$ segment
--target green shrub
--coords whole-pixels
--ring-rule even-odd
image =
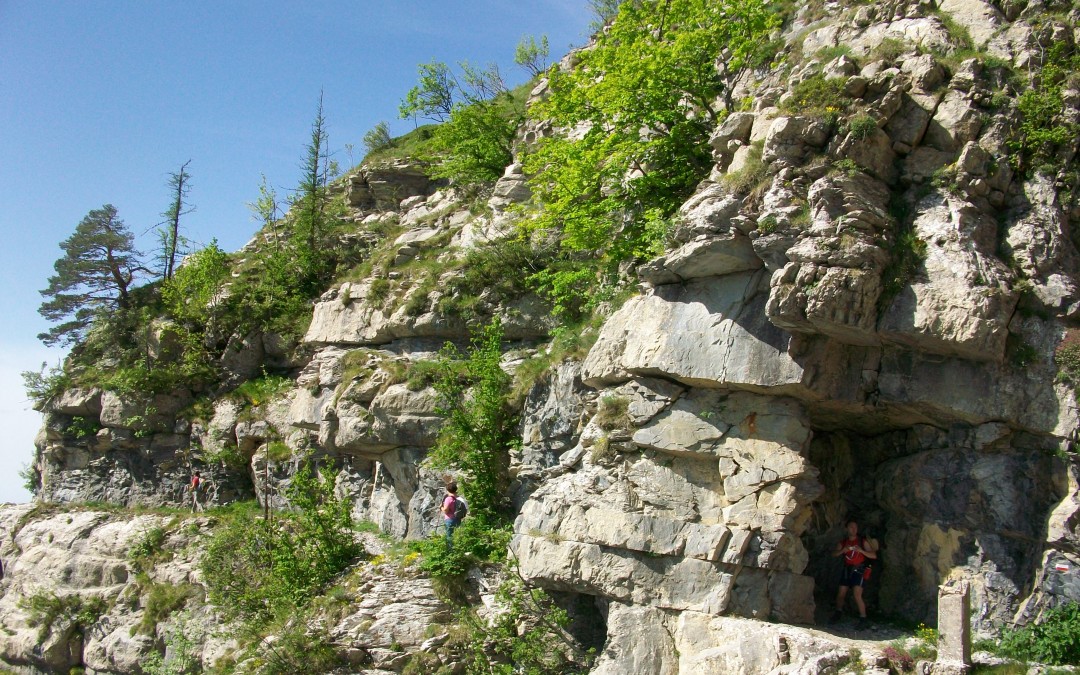
[[[279,463],[289,460],[293,455],[293,450],[285,442],[278,440],[273,440],[268,442],[266,450],[266,455],[270,461]]]
[[[161,527],[153,527],[132,545],[128,552],[128,559],[137,571],[145,571],[150,569],[161,557],[164,552],[163,546],[166,538],[166,530]]]
[[[40,371],[25,371],[21,373],[25,391],[29,399],[34,402],[35,409],[40,409],[45,403],[61,394],[72,385],[72,379],[60,365],[50,368],[43,361]]]
[[[610,430],[626,426],[630,423],[628,415],[629,401],[628,397],[608,394],[601,397],[594,420],[601,429]]]
[[[482,620],[467,608],[460,613],[458,623],[468,628],[465,659],[467,672],[500,675],[515,673],[534,675],[587,673],[595,658],[593,651],[584,649],[565,629],[571,622],[568,613],[552,601],[543,590],[528,587],[517,577],[512,577],[501,584],[496,594],[496,600],[502,609],[489,621]]]
[[[484,562],[503,562],[513,531],[512,525],[501,517],[495,519],[482,515],[473,515],[470,509],[470,513],[454,531],[452,547],[447,545],[444,532],[438,531],[430,537],[415,544],[414,549],[421,554],[420,567],[434,578],[444,582],[450,582],[463,579],[471,566]]]
[[[1080,665],[1080,604],[1073,602],[1049,610],[1040,622],[1015,630],[1004,630],[998,652],[1009,657],[1024,661],[1036,661],[1052,665]]]
[[[739,170],[725,174],[722,179],[723,184],[733,191],[738,196],[753,195],[760,192],[769,185],[771,178],[768,172],[768,165],[762,161],[763,142],[755,142],[751,147],[746,162]]]
[[[888,63],[894,62],[902,55],[910,49],[910,45],[901,39],[890,37],[886,37],[879,41],[878,43],[870,53],[870,60],[882,60]]]
[[[1075,385],[1080,382],[1080,329],[1071,328],[1066,331],[1065,335],[1055,350],[1054,360],[1058,370],[1058,378],[1062,381]]]
[[[849,120],[847,126],[847,132],[855,139],[859,140],[868,138],[878,130],[877,121],[873,116],[866,114],[860,114]]]
[[[426,360],[420,361],[410,362],[407,368],[405,385],[411,391],[419,391],[435,384],[439,377],[444,370],[444,365],[438,361]]]
[[[831,121],[847,109],[850,99],[845,92],[846,81],[842,78],[827,78],[823,75],[817,74],[797,84],[791,91],[792,95],[783,102],[780,107],[783,112],[790,114],[810,115],[823,118]]]
[[[862,172],[862,167],[855,161],[849,158],[843,158],[832,163],[832,170],[844,173],[853,177]]]
[[[842,56],[851,57],[852,53],[851,46],[842,44],[823,48],[817,51],[814,56],[822,61],[828,62]]]
[[[535,216],[524,222],[529,233],[556,239],[567,264],[561,269],[532,277],[539,288],[555,300],[557,317],[569,323],[581,317],[575,310],[588,304],[565,290],[570,288],[587,297],[598,285],[617,276],[621,262],[653,258],[664,246],[664,224],[714,166],[707,139],[722,113],[735,107],[732,84],[747,70],[762,62],[760,51],[782,19],[760,0],[673,0],[669,2],[620,3],[615,19],[597,38],[592,48],[581,52],[578,64],[571,70],[552,69],[548,75],[550,95],[530,107],[529,116],[565,129],[588,127],[588,131],[571,139],[563,136],[544,138],[525,151],[523,162],[533,196]],[[715,54],[726,52],[722,70],[716,67]]]
[[[20,468],[18,473],[19,477],[23,479],[23,487],[32,495],[36,495],[41,487],[41,477],[39,473],[35,468],[33,464],[27,463]]]
[[[262,377],[246,381],[240,385],[233,391],[233,395],[251,406],[256,407],[268,402],[289,390],[294,384],[293,380],[284,376],[264,375]]]
[[[974,46],[974,42],[966,26],[957,21],[948,11],[936,10],[934,13],[948,33],[955,47],[961,50],[971,50]]]
[[[324,627],[312,627],[306,617],[298,617],[284,624],[276,633],[276,640],[271,644],[261,643],[261,650],[263,665],[258,672],[267,675],[294,675],[298,673],[324,673],[337,672],[337,668],[345,664],[334,648],[332,638]]]
[[[374,277],[370,282],[366,298],[368,302],[373,308],[380,309],[384,306],[391,289],[390,281],[386,278],[382,277]]]
[[[139,664],[145,675],[186,675],[202,672],[200,655],[202,645],[206,637],[206,629],[191,619],[189,612],[182,612],[172,629],[167,631],[164,637],[165,646],[171,657],[166,664],[163,654],[154,651],[147,655]]]
[[[461,273],[450,281],[449,287],[454,295],[470,295],[477,296],[484,292],[493,294],[496,300],[503,303],[513,301],[533,289],[528,280],[530,276],[547,269],[555,259],[556,252],[551,244],[534,245],[528,238],[519,233],[488,242],[483,246],[474,247],[467,252],[462,262]]]
[[[1080,126],[1065,116],[1063,95],[1069,79],[1080,63],[1080,55],[1067,53],[1067,47],[1062,41],[1051,46],[1046,59],[1032,86],[1022,93],[1017,100],[1017,107],[1021,116],[1021,122],[1008,144],[1015,152],[1013,159],[1018,169],[1025,172],[1055,173],[1062,164],[1059,153],[1072,145],[1080,130]]]
[[[348,498],[334,495],[336,473],[327,466],[317,476],[306,463],[294,476],[286,496],[296,511],[280,513],[272,523],[260,519],[248,509],[241,511],[216,530],[208,545],[201,566],[211,602],[220,607],[226,616],[240,618],[257,625],[263,624],[282,613],[290,612],[303,605],[364,551],[354,538]]]
[[[196,597],[200,594],[201,587],[197,585],[188,583],[177,584],[167,583],[156,583],[151,585],[146,593],[146,601],[143,615],[139,623],[132,628],[132,634],[155,636],[158,624],[165,620],[171,615],[183,608],[189,599]]]
[[[891,302],[910,282],[921,269],[927,253],[927,244],[917,236],[913,228],[909,225],[901,227],[896,240],[891,249],[891,260],[882,273],[882,292],[877,305],[881,311],[885,311]]]
[[[455,106],[448,120],[436,128],[431,144],[440,159],[432,168],[433,177],[446,178],[459,185],[491,184],[501,176],[505,167],[513,161],[513,140],[524,117],[524,96],[504,92],[489,100]]]
[[[101,428],[98,419],[79,416],[73,416],[71,421],[64,431],[66,435],[79,439],[88,438],[96,435]]]
[[[71,629],[74,634],[82,637],[89,628],[93,626],[108,609],[107,603],[101,597],[75,595],[59,596],[50,592],[40,592],[19,600],[19,606],[28,613],[28,626],[38,628],[38,642],[44,642],[55,630],[62,631]]]
[[[618,454],[612,445],[610,439],[607,435],[603,435],[595,441],[590,451],[590,459],[595,464],[601,464],[609,462]]]
[[[488,522],[496,523],[505,511],[509,480],[508,472],[509,452],[515,444],[518,415],[509,403],[511,377],[501,369],[502,326],[497,319],[474,334],[467,357],[449,342],[441,351],[437,364],[437,376],[433,384],[438,396],[437,412],[447,418],[427,459],[433,470],[448,469],[460,472],[462,493],[470,505],[470,513],[478,519],[483,515]]]
[[[958,168],[955,163],[945,165],[935,170],[931,177],[931,185],[938,189],[946,192],[955,193],[959,189],[957,181],[958,173]]]
[[[241,452],[235,443],[226,443],[219,450],[205,452],[202,456],[202,461],[207,464],[217,464],[234,471],[243,471],[249,466],[249,459]]]
[[[380,121],[370,130],[363,135],[362,142],[368,156],[388,148],[394,143],[390,135],[388,122]]]

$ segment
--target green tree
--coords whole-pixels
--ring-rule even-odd
[[[515,63],[529,72],[533,77],[537,77],[546,70],[547,66],[546,60],[549,54],[549,45],[547,35],[542,35],[539,42],[532,36],[523,37],[515,49]]]
[[[280,217],[280,208],[278,198],[273,186],[269,185],[265,175],[262,175],[259,190],[259,197],[253,202],[248,203],[247,206],[255,220],[260,223],[261,227],[272,230],[275,223]]]
[[[392,142],[389,130],[389,124],[385,121],[380,121],[370,130],[363,135],[362,142],[368,155],[391,146]]]
[[[210,323],[216,315],[219,304],[219,292],[223,283],[230,275],[229,257],[218,245],[215,238],[210,244],[187,257],[184,263],[162,287],[162,298],[170,314],[174,317],[202,324]]]
[[[187,201],[190,188],[190,175],[185,171],[191,160],[187,160],[178,171],[170,174],[168,184],[173,197],[169,208],[161,215],[166,219],[159,233],[162,248],[161,252],[162,278],[166,280],[171,279],[174,274],[177,257],[182,254],[179,247],[184,244],[184,240],[180,233],[180,217],[190,213],[195,209]]]
[[[455,106],[448,120],[436,128],[431,146],[436,152],[444,152],[440,162],[432,169],[433,176],[447,178],[460,185],[469,185],[494,182],[501,176],[505,168],[513,159],[513,141],[524,114],[523,108],[507,93],[502,93],[491,99],[468,104],[459,104]]]
[[[260,623],[285,614],[292,614],[363,553],[363,548],[356,540],[350,513],[350,500],[335,495],[336,472],[328,467],[317,473],[307,463],[294,476],[287,495],[295,510],[280,514],[274,522],[258,519],[249,513],[235,517],[217,530],[207,547],[201,566],[211,601],[229,616]]]
[[[315,118],[312,123],[309,141],[306,147],[300,182],[291,201],[296,216],[292,219],[291,249],[287,254],[294,266],[293,278],[290,283],[302,297],[311,297],[321,291],[336,264],[331,250],[326,244],[333,218],[329,211],[330,197],[327,187],[332,170],[328,149],[328,137],[323,105],[323,97],[321,93]]]
[[[318,250],[322,231],[325,226],[326,187],[328,180],[328,135],[326,129],[322,94],[321,93],[316,114],[312,124],[309,142],[306,148],[300,183],[297,189],[296,202],[301,207],[297,225],[298,234],[302,235],[306,241],[307,248],[313,253]]]
[[[715,101],[730,94],[732,82],[751,65],[779,19],[762,0],[646,0],[620,3],[614,21],[597,38],[594,48],[581,52],[579,65],[570,71],[552,70],[549,81],[551,94],[529,111],[532,118],[553,121],[558,127],[585,129],[583,134],[542,139],[523,159],[539,212],[529,226],[557,234],[568,258],[594,269],[597,257],[608,274],[623,260],[648,257],[662,250],[667,221],[713,166],[707,140],[720,115]],[[537,279],[550,290],[580,279],[579,270],[568,269],[557,272],[566,279]],[[717,54],[726,54],[719,68]]]
[[[434,163],[433,176],[450,179],[455,184],[466,186],[488,183],[498,179],[513,157],[512,146],[517,129],[524,118],[524,104],[508,91],[497,66],[493,64],[481,69],[466,62],[459,63],[460,78],[444,63],[434,62],[419,65],[420,81],[409,93],[399,108],[402,118],[420,115],[443,123],[435,129],[430,146]]]
[[[457,87],[456,80],[446,63],[434,61],[418,65],[419,83],[411,89],[399,106],[400,118],[405,119],[417,116],[441,123],[449,116],[454,104],[455,91]]]
[[[38,336],[46,345],[69,345],[80,341],[95,320],[110,312],[127,310],[131,305],[131,288],[137,274],[146,271],[134,246],[134,237],[117,215],[117,208],[106,203],[102,208],[90,211],[77,226],[75,232],[60,244],[65,254],[54,263],[55,274],[50,277],[48,287],[40,292],[45,299],[38,312],[47,319],[59,324]]]
[[[471,518],[495,524],[499,521],[507,501],[509,451],[515,442],[517,418],[507,399],[512,378],[500,367],[503,330],[497,318],[485,327],[473,338],[471,348],[466,358],[449,342],[440,353],[438,364],[438,377],[434,385],[438,395],[437,411],[446,418],[430,457],[433,468],[451,468],[461,472],[461,489],[469,502]]]
[[[623,0],[588,0],[589,9],[593,16],[593,20],[590,24],[590,27],[594,32],[600,29],[616,16],[620,4]]]

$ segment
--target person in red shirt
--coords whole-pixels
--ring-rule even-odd
[[[846,537],[838,543],[833,553],[834,557],[843,557],[844,567],[836,598],[836,608],[830,620],[833,623],[841,619],[848,589],[852,588],[852,594],[860,616],[858,626],[860,630],[866,627],[867,623],[865,604],[862,595],[866,576],[867,560],[877,559],[876,548],[864,537],[858,535],[858,523],[852,519],[846,526]]]
[[[192,513],[203,510],[202,506],[199,502],[199,491],[201,487],[202,480],[200,471],[195,471],[192,477],[190,485],[190,489],[192,497]]]

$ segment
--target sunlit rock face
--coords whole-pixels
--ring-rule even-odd
[[[821,18],[805,8],[782,32],[790,62],[744,73],[729,93],[740,109],[724,111],[710,137],[714,165],[674,216],[664,253],[620,270],[624,284],[638,291],[620,305],[596,308],[602,323],[586,353],[555,361],[520,394],[520,443],[509,450],[514,564],[524,580],[586,607],[602,646],[595,673],[827,673],[846,667],[850,647],[809,628],[825,619],[840,574],[832,550],[850,518],[881,546],[866,593],[871,612],[934,625],[940,584],[969,581],[976,636],[991,637],[1000,625],[1035,620],[1048,608],[1080,599],[1074,571],[1080,562],[1080,470],[1073,452],[1080,416],[1060,358],[1079,317],[1077,211],[1061,188],[1066,178],[1020,172],[1013,153],[1017,110],[1007,101],[1007,69],[983,57],[954,62],[951,27],[922,3],[843,6]],[[220,382],[206,390],[144,394],[73,387],[47,403],[32,470],[44,502],[188,507],[189,472],[200,467],[209,484],[208,505],[251,499],[284,509],[292,476],[307,460],[339,468],[336,489],[352,502],[352,513],[396,537],[421,538],[436,532],[445,474],[424,463],[443,425],[438,396],[424,370],[448,341],[464,349],[477,325],[499,317],[506,337],[505,371],[555,353],[551,309],[523,270],[512,294],[495,279],[460,304],[468,256],[515,231],[534,199],[522,163],[514,162],[480,202],[428,178],[419,164],[399,161],[364,168],[342,188],[356,231],[340,233],[339,252],[365,272],[341,277],[313,303],[310,323],[290,340],[274,333],[221,336]],[[40,641],[17,601],[40,589],[115,597],[134,592],[126,552],[157,516],[122,519],[95,511],[58,515],[16,507],[1,511],[0,660],[56,672],[84,662],[98,672],[131,672],[152,648],[150,637],[131,631],[146,608],[117,602],[89,637],[60,632]],[[396,648],[428,653],[448,612],[426,580],[396,575],[388,565],[365,588],[365,599],[327,624],[356,666],[401,671],[407,660]],[[975,47],[1021,71],[1036,70],[1051,42],[1073,43],[1072,31],[1021,3],[944,0],[937,5],[967,30]],[[843,108],[823,116],[785,106],[795,86],[819,75],[840,79]],[[154,580],[196,583],[194,557],[184,554]],[[265,398],[232,390],[268,371],[285,383]],[[531,119],[518,136],[524,144],[560,133],[586,133]],[[170,327],[158,325],[146,346],[153,359],[171,359]],[[1064,93],[1065,116],[1080,119],[1080,94]]]

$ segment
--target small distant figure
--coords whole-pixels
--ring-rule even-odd
[[[190,485],[190,489],[192,497],[192,513],[199,511],[203,511],[203,507],[199,500],[199,494],[203,484],[200,471],[195,471],[192,477]]]
[[[835,610],[830,619],[831,624],[841,620],[848,590],[850,587],[860,617],[857,626],[858,631],[868,627],[865,603],[863,599],[863,589],[869,575],[868,561],[877,558],[877,543],[858,535],[858,523],[851,519],[846,526],[847,536],[838,543],[833,553],[834,557],[843,557],[844,566],[837,594]]]
[[[448,547],[452,546],[452,538],[453,532],[465,516],[468,508],[465,500],[457,495],[458,487],[456,481],[450,481],[446,487],[447,493],[441,505],[441,510],[444,517],[445,535]]]

